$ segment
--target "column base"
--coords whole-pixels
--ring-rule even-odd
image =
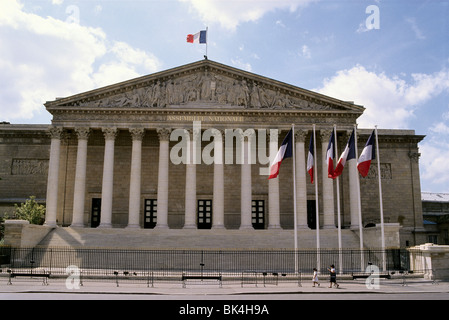
[[[252,225],[250,226],[242,226],[238,229],[241,230],[254,230],[253,226]]]
[[[274,229],[278,229],[279,230],[283,228],[279,225],[269,225],[268,228],[269,230]]]
[[[335,229],[338,228],[334,225],[325,225],[321,228],[324,229]]]
[[[125,229],[141,229],[141,226],[138,224],[132,224],[128,225]]]
[[[214,225],[213,224],[212,229],[225,229],[224,225]]]
[[[55,223],[57,222],[46,222],[45,221],[44,226],[55,228],[56,228],[59,226]]]
[[[155,228],[153,229],[169,229],[168,225],[167,224],[161,225],[157,224]]]
[[[112,228],[112,224],[110,223],[104,223],[102,224],[101,224],[96,228],[101,229],[107,229]]]
[[[183,229],[188,229],[192,230],[193,229],[197,229],[197,225],[195,224],[190,224],[188,225],[184,225]]]
[[[85,228],[85,225],[81,223],[73,223],[75,224],[71,224],[70,227],[71,228]]]

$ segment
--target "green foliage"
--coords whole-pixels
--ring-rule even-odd
[[[45,220],[45,213],[46,209],[45,206],[38,204],[35,199],[35,196],[31,196],[25,203],[23,203],[19,206],[15,203],[15,210],[14,214],[16,219],[25,220],[30,222],[30,224],[42,225]]]

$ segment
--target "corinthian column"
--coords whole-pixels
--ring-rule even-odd
[[[76,166],[75,180],[74,193],[73,214],[71,227],[84,227],[84,219],[85,197],[86,174],[87,154],[87,150],[88,140],[90,133],[90,128],[76,128],[75,131],[77,135],[78,139],[77,159]]]
[[[268,180],[268,229],[280,229],[280,211],[279,179],[278,177]],[[269,149],[270,159],[274,159],[278,151],[278,134],[277,130],[269,130]]]
[[[296,187],[297,221],[297,225],[298,229],[309,229],[307,222],[307,199],[306,176],[305,151],[305,141],[308,130],[300,130],[295,131],[296,167]]]
[[[49,166],[47,187],[46,206],[46,211],[45,226],[56,227],[57,211],[58,191],[59,169],[60,156],[61,136],[63,132],[63,128],[59,127],[51,127],[50,130],[51,140],[51,144]]]
[[[322,154],[322,168],[323,190],[323,210],[324,220],[323,228],[328,229],[335,228],[334,199],[333,188],[333,179],[328,178],[328,171],[326,155],[330,137],[333,130],[321,130]]]
[[[213,211],[212,228],[217,229],[224,229],[224,175],[223,152],[223,136],[224,132],[213,128],[214,132],[214,169],[213,192]]]
[[[169,176],[169,141],[171,130],[164,128],[162,129],[158,129],[157,131],[159,138],[160,143],[159,156],[158,181],[158,192],[157,199],[158,207],[157,216],[158,214],[156,229],[168,229],[168,198]]]
[[[197,204],[196,185],[196,165],[194,162],[194,156],[195,148],[194,141],[196,141],[194,135],[197,134],[193,129],[191,134],[189,132],[189,138],[187,147],[188,149],[186,168],[185,205],[185,218],[184,229],[197,229],[196,220],[196,208]]]
[[[101,220],[99,228],[112,228],[112,213],[113,191],[114,165],[114,157],[115,139],[118,133],[117,128],[103,128],[102,130],[104,134],[105,140],[104,166],[103,169],[102,193],[101,214]]]
[[[129,206],[129,213],[128,224],[127,228],[140,228],[139,218],[140,212],[141,181],[141,170],[142,148],[142,142],[145,131],[143,128],[134,128],[129,130],[132,136],[132,153],[131,164],[130,183]]]
[[[252,222],[252,187],[250,153],[250,143],[249,138],[242,137],[243,141],[242,143],[243,149],[242,151],[243,155],[243,160],[241,166],[241,224],[240,229],[253,229]]]
[[[350,209],[351,225],[351,229],[359,229],[359,186],[357,164],[357,160],[353,159],[347,162],[348,169],[349,175],[349,187]],[[352,131],[347,131],[346,136],[349,140],[350,134],[351,136]]]

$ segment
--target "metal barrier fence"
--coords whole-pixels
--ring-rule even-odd
[[[239,274],[243,272],[255,272],[285,274],[297,273],[310,274],[314,268],[318,268],[320,273],[327,273],[327,269],[332,263],[340,274],[352,274],[356,272],[365,272],[367,265],[378,266],[381,272],[405,271],[419,273],[424,269],[411,262],[410,252],[405,249],[374,250],[370,249],[362,250],[347,249],[343,250],[296,250],[296,256],[297,270],[295,270],[295,250],[176,250],[122,249],[52,248],[24,248],[0,247],[0,264],[12,270],[44,270],[54,275],[66,275],[66,267],[75,266],[82,270],[86,276],[110,276],[117,272],[132,274],[146,274],[150,272],[156,272],[161,276],[169,276],[175,272],[193,272]]]

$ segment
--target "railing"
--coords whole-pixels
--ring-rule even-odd
[[[48,272],[54,277],[67,277],[68,267],[72,266],[79,270],[83,279],[110,279],[114,280],[135,279],[141,281],[145,281],[149,284],[157,280],[179,280],[182,273],[209,274],[218,274],[223,275],[223,280],[233,280],[245,283],[276,283],[285,280],[301,283],[301,275],[307,275],[312,274],[312,270],[318,266],[320,274],[327,274],[327,268],[333,263],[339,274],[351,276],[355,273],[363,273],[369,265],[378,266],[381,272],[391,274],[398,274],[404,271],[411,274],[423,273],[423,269],[410,261],[410,252],[404,249],[378,250],[319,250],[296,250],[297,271],[295,268],[295,250],[170,250],[128,249],[124,250],[114,249],[58,248],[24,248],[0,247],[0,259],[4,276],[7,269],[11,272]]]

